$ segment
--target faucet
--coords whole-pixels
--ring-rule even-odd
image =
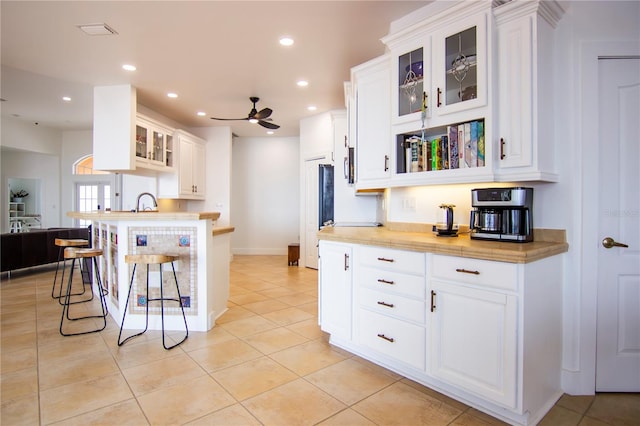
[[[154,195],[148,192],[142,192],[144,193],[140,193],[137,198],[137,203],[136,212],[140,212],[140,201],[142,197],[142,196],[147,195],[151,197],[153,202],[153,205],[156,209],[157,207],[157,203],[156,199]]]

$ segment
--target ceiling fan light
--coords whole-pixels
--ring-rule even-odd
[[[251,123],[255,124],[259,122],[259,120],[254,118],[250,118],[248,121]]]

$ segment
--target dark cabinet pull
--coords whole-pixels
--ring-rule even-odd
[[[505,138],[500,138],[500,159],[502,160],[506,158],[506,156],[504,153],[504,148],[506,143],[504,139]]]
[[[349,268],[349,255],[345,253],[344,256],[344,269],[346,272]]]
[[[392,343],[394,342],[394,338],[392,338],[388,337],[383,334],[377,334],[378,337],[383,339]]]
[[[431,293],[431,312],[434,312],[436,308],[435,303],[435,298],[436,294],[435,291],[432,290]]]
[[[385,172],[389,170],[389,156],[387,155],[385,155],[384,166],[384,170]]]
[[[462,268],[458,268],[457,267],[456,272],[463,273],[471,274],[475,275],[479,275],[480,273],[479,271],[475,271],[463,269]]]
[[[440,88],[438,88],[437,91],[437,107],[440,107],[442,105],[441,100],[441,96],[442,92]]]
[[[391,308],[395,307],[394,306],[394,304],[390,304],[383,301],[378,301],[377,304],[380,305]]]
[[[386,262],[390,262],[390,263],[394,262],[394,259],[390,259],[382,257],[378,257],[377,260]]]
[[[395,283],[394,281],[390,281],[383,279],[378,279],[377,281],[380,283],[392,285],[396,284]]]

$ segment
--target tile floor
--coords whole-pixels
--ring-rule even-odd
[[[170,351],[163,350],[158,332],[151,332],[120,347],[116,346],[118,326],[112,319],[102,333],[73,337],[61,337],[58,331],[60,307],[50,296],[53,271],[50,267],[15,272],[10,279],[3,273],[1,284],[1,425],[147,425],[261,425],[389,425],[489,425],[502,423],[487,415],[341,350],[331,347],[317,325],[317,271],[288,266],[285,256],[236,256],[232,263],[229,310],[209,333],[192,333],[184,344]],[[540,424],[546,425],[640,425],[640,394],[600,394],[581,397],[563,396]]]

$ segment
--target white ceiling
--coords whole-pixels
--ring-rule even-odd
[[[388,33],[390,22],[425,5],[428,1],[52,1],[2,1],[0,2],[2,71],[1,82],[2,114],[31,122],[62,129],[90,129],[92,120],[92,87],[106,85],[131,84],[137,88],[139,103],[188,127],[231,125],[234,133],[240,136],[266,136],[266,129],[243,121],[221,122],[211,117],[245,118],[251,109],[250,96],[259,96],[258,110],[267,107],[273,109],[272,121],[282,126],[275,135],[298,136],[300,118],[321,112],[344,107],[343,82],[349,80],[350,68],[384,53],[380,38]],[[76,26],[90,23],[106,23],[119,34],[111,36],[88,36]],[[295,38],[295,44],[287,49],[279,45],[278,40],[283,34]],[[125,63],[135,64],[138,70],[130,74],[120,67]],[[295,83],[299,78],[310,81],[308,88],[298,88]],[[178,99],[169,99],[165,94],[170,91],[178,93]],[[206,111],[207,117],[196,117],[196,111]],[[306,107],[313,104],[319,109],[310,113]],[[72,102],[62,102],[62,96],[71,96]]]

